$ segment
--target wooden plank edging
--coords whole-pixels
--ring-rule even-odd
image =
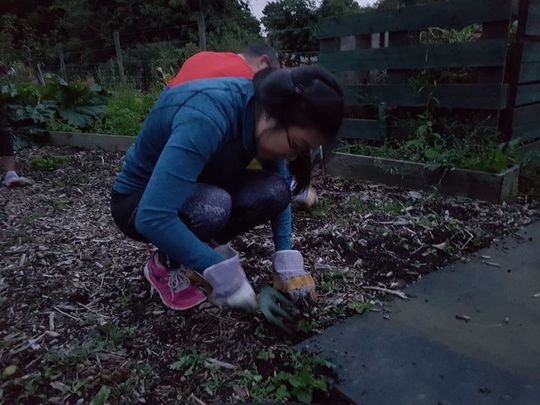
[[[79,133],[61,132],[49,131],[49,144],[56,146],[70,146],[86,148],[90,149],[99,148],[109,151],[126,151],[135,142],[136,136],[130,136],[108,135],[88,133]]]
[[[400,187],[422,189],[434,187],[443,194],[458,195],[498,203],[511,200],[517,195],[519,172],[519,166],[515,166],[497,174],[465,169],[446,169],[442,168],[432,169],[423,164],[412,162],[335,152],[327,164],[327,170],[329,174],[362,180],[366,180]]]

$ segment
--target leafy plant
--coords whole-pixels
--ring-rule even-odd
[[[427,110],[422,114],[417,115],[415,120],[403,120],[407,128],[412,128],[413,132],[409,139],[401,140],[394,138],[389,139],[387,143],[381,147],[376,147],[360,142],[352,142],[341,146],[339,150],[350,153],[416,162],[426,164],[428,168],[433,170],[441,168],[457,168],[477,170],[497,173],[503,171],[513,164],[519,163],[519,158],[514,152],[516,142],[504,144],[499,144],[500,135],[495,129],[489,127],[466,125],[457,121],[435,116],[433,112]]]
[[[403,209],[403,207],[397,202],[387,202],[382,208],[382,210],[386,212],[396,213],[400,214]]]
[[[32,169],[43,171],[53,171],[57,169],[65,167],[69,165],[69,158],[65,156],[50,156],[48,155],[41,158],[31,160],[29,164]]]
[[[62,120],[68,124],[81,129],[89,127],[106,109],[106,97],[108,94],[102,87],[96,84],[76,83],[68,83],[57,76],[47,75],[45,86],[41,87],[39,93],[41,98],[55,104],[58,115]]]
[[[65,125],[70,128],[83,129],[90,127],[106,109],[107,92],[96,84],[76,83],[68,83],[56,76],[45,75],[45,86],[39,86],[33,83],[7,84],[0,86],[0,99],[7,105],[9,120],[18,133],[23,135],[28,134],[32,135],[41,133],[51,123],[57,127]]]
[[[103,385],[97,393],[92,399],[92,403],[95,405],[105,405],[107,402],[111,393],[111,391],[109,387],[105,385]]]
[[[121,327],[111,323],[107,323],[98,329],[102,335],[97,340],[96,338],[96,343],[102,343],[103,347],[115,348],[121,346],[125,340],[129,338],[133,335],[133,331],[128,328]]]
[[[350,308],[359,314],[364,314],[368,312],[372,309],[374,305],[370,303],[353,303],[349,304],[349,308]]]
[[[206,360],[206,356],[200,353],[193,351],[191,353],[187,353],[180,351],[177,354],[177,358],[178,360],[170,364],[169,367],[172,370],[177,371],[181,371],[186,376],[192,375],[195,369],[203,365],[205,360]]]
[[[301,319],[303,320],[298,321],[297,328],[298,331],[303,332],[320,332],[321,330],[321,326],[319,322],[315,320],[305,320]]]
[[[321,372],[333,368],[332,364],[315,356],[311,356],[300,354],[291,354],[291,361],[285,362],[284,367],[288,371],[274,371],[273,375],[265,379],[261,376],[248,371],[244,373],[244,379],[250,386],[253,398],[258,401],[278,401],[297,400],[304,403],[311,403],[315,392],[327,392],[329,388]]]

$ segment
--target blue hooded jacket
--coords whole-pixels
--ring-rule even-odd
[[[135,226],[138,232],[179,263],[198,271],[223,261],[222,257],[195,236],[191,231],[178,217],[178,211],[192,194],[197,182],[221,185],[235,179],[245,169],[256,154],[254,104],[254,94],[252,82],[246,79],[228,78],[193,81],[163,91],[140,130],[135,143],[127,152],[122,169],[113,186],[118,193],[127,194],[138,191],[144,191],[136,213]],[[273,238],[276,250],[291,249],[291,211],[289,206],[272,221]],[[285,161],[263,162],[264,168],[281,174],[289,182],[289,176]]]

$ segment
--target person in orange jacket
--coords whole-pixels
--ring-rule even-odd
[[[254,44],[245,48],[241,53],[225,52],[200,52],[187,59],[181,67],[177,74],[168,84],[169,89],[190,81],[212,78],[235,77],[247,78],[251,80],[256,73],[267,68],[280,69],[280,63],[276,51],[270,46],[263,44]],[[309,186],[300,193],[293,195],[293,201],[302,207],[311,208],[317,203],[317,195],[313,187]],[[296,182],[293,177],[290,184],[291,190],[295,189]],[[255,161],[249,166],[252,168],[260,168],[260,165]]]

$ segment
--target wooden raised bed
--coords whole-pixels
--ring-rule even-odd
[[[442,168],[432,169],[423,164],[405,161],[335,152],[327,164],[327,172],[333,175],[376,182],[408,188],[424,189],[434,187],[443,194],[458,195],[498,203],[511,200],[517,195],[519,174],[519,166],[515,166],[497,174],[472,170],[458,169],[446,169]]]
[[[131,136],[107,135],[87,133],[80,133],[58,132],[50,131],[48,141],[51,145],[58,146],[71,146],[87,148],[100,148],[109,151],[125,151],[135,142],[136,136]]]

